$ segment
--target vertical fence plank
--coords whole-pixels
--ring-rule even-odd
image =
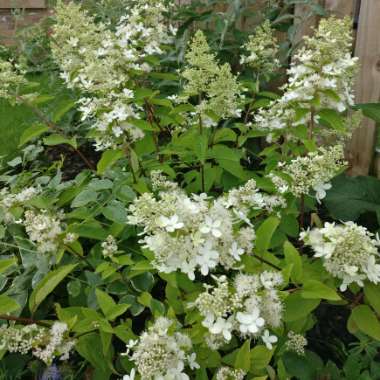
[[[357,38],[355,53],[360,59],[360,69],[357,81],[356,92],[356,103],[361,103],[378,102],[380,99],[380,39],[378,34],[380,22],[380,0],[362,0],[360,10]],[[350,174],[355,175],[367,175],[370,169],[374,153],[375,139],[375,123],[366,118],[359,129],[355,132],[349,147]]]

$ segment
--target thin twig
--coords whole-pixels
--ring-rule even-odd
[[[252,256],[263,263],[264,263],[270,266],[279,271],[283,270],[278,266],[259,256],[255,254],[252,254]]]
[[[11,316],[0,314],[0,319],[3,320],[19,322],[19,323],[29,325],[34,324],[39,325],[45,327],[49,327],[52,325],[48,323],[40,320],[36,320],[31,318],[26,318]]]

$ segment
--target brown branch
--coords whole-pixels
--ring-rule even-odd
[[[45,327],[49,327],[52,326],[48,323],[40,320],[36,320],[31,318],[27,318],[17,317],[0,314],[0,320],[14,321],[22,324],[29,325],[34,324],[39,325]]]

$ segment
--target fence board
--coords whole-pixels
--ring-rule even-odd
[[[26,9],[41,8],[46,8],[46,1],[44,0],[0,0],[0,9],[24,8]]]
[[[355,55],[359,57],[360,61],[360,69],[357,82],[356,91],[356,103],[361,103],[378,102],[380,99],[380,40],[378,37],[378,33],[380,22],[380,0],[362,0],[360,8],[359,22],[358,29]],[[376,127],[374,122],[366,118],[361,127],[355,132],[350,145],[349,154],[349,159],[351,166],[351,175],[367,175],[370,169],[374,152]]]

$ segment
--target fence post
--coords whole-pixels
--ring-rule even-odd
[[[380,0],[361,0],[355,55],[360,58],[360,66],[356,89],[356,103],[363,103],[378,102],[380,99],[380,40],[378,36],[380,21]],[[359,129],[354,134],[349,147],[350,175],[368,175],[373,158],[375,143],[375,123],[369,119],[365,119]]]

